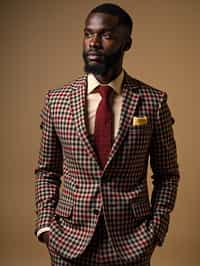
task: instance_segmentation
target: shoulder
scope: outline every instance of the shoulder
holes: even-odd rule
[[[48,90],[46,94],[46,98],[47,98],[49,103],[57,102],[66,99],[68,99],[71,94],[71,93],[73,90],[77,90],[81,87],[86,85],[87,80],[87,76],[85,75],[82,76],[76,79],[69,82],[64,82],[63,87],[57,88],[53,88]]]
[[[127,74],[125,76],[125,81],[128,84],[129,88],[133,88],[135,91],[135,92],[139,94],[140,98],[146,101],[153,103],[159,103],[167,99],[167,93],[163,89],[159,89],[154,87],[151,85],[147,84],[144,82],[138,79],[134,78]]]

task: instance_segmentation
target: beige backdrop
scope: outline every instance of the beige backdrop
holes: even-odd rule
[[[45,247],[37,242],[33,234],[35,217],[34,210],[34,177],[33,172],[37,161],[40,136],[39,124],[40,120],[39,116],[45,93],[49,88],[62,86],[63,82],[71,80],[82,74],[81,44],[83,24],[88,11],[102,1],[86,0],[76,0],[72,1],[62,0],[2,0],[0,4],[0,53],[1,57],[0,74],[1,98],[0,96],[1,134],[1,190],[0,194],[1,206],[0,229],[0,265],[5,266],[46,266],[50,265],[47,251]],[[134,31],[134,47],[128,53],[125,59],[125,68],[132,75],[158,88],[165,89],[169,95],[169,102],[176,121],[175,130],[182,178],[175,211],[172,216],[170,230],[163,248],[157,248],[153,260],[153,266],[200,266],[200,218],[199,207],[200,167],[199,154],[200,116],[199,109],[200,95],[199,80],[200,60],[199,56],[200,40],[199,30],[200,20],[200,2],[196,0],[170,0],[166,1],[154,0],[149,1],[141,0],[112,1],[121,5],[133,16],[135,22]]]

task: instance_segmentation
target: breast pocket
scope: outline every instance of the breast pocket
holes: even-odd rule
[[[151,139],[152,133],[152,128],[150,123],[143,125],[132,126],[134,125],[132,125],[130,126],[128,132],[128,141],[130,145],[134,145],[133,146],[136,150],[140,150],[140,151],[144,149],[144,148],[148,148]]]

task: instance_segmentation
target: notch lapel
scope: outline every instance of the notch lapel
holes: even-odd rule
[[[71,86],[71,107],[73,115],[74,120],[78,130],[78,133],[82,140],[84,144],[83,144],[87,150],[90,156],[91,156],[96,159],[96,155],[92,146],[89,140],[87,128],[86,123],[86,100],[87,80],[87,75],[84,75],[83,77],[75,81]]]

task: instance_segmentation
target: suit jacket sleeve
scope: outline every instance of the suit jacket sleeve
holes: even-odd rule
[[[35,173],[36,173],[35,190],[36,213],[37,215],[36,228],[35,233],[42,228],[49,227],[51,219],[55,212],[55,210],[59,196],[59,188],[61,183],[60,178],[62,175],[62,164],[63,162],[61,145],[56,133],[53,122],[51,111],[51,105],[49,99],[50,91],[46,98],[44,106],[41,113],[42,123],[41,121],[42,136],[41,140],[39,157],[37,170],[36,168]]]
[[[154,122],[154,126],[152,140],[150,150],[150,160],[151,166],[153,173],[153,190],[151,199],[152,211],[153,214],[152,223],[158,239],[158,245],[162,245],[165,236],[168,230],[169,220],[169,213],[173,210],[175,202],[177,192],[177,188],[179,177],[178,165],[177,163],[176,146],[174,138],[172,126],[174,122],[167,104],[167,96],[168,95],[164,94],[158,110],[156,115],[156,119]]]

